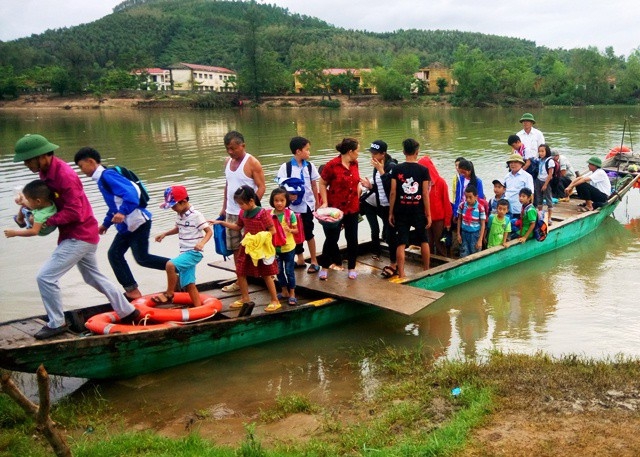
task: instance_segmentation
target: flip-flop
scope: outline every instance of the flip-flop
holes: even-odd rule
[[[581,207],[586,207],[586,203],[584,202],[580,203],[576,206]]]
[[[336,271],[344,271],[344,267],[340,266],[342,265],[331,264],[328,268]]]
[[[293,297],[289,297],[288,301],[288,305],[293,306],[297,306],[298,304],[297,298]]]
[[[310,265],[307,270],[307,273],[311,274],[316,273],[319,271],[320,271],[320,266],[315,264],[310,264]]]
[[[169,295],[165,292],[163,292],[157,295],[156,295],[151,298],[151,301],[156,304],[169,304],[173,303],[173,300],[174,296],[173,295]]]
[[[328,272],[325,268],[325,270],[321,270],[318,274],[318,278],[321,280],[327,280],[328,276]]]
[[[357,279],[358,274],[357,271],[353,270],[348,272],[348,278],[353,280]]]
[[[582,213],[591,211],[594,210],[586,207],[579,207],[577,211]]]
[[[279,303],[270,303],[269,305],[265,307],[265,311],[267,312],[271,312],[276,311],[282,307],[283,306]]]
[[[384,278],[390,278],[395,275],[397,274],[397,268],[395,268],[389,265],[388,265],[383,268],[381,275]]]

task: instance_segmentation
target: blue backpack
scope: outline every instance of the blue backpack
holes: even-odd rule
[[[227,248],[226,241],[226,228],[220,224],[216,224],[213,228],[213,233],[215,248],[216,253],[223,256],[225,261],[234,253]],[[225,216],[219,216],[216,220],[225,220]]]

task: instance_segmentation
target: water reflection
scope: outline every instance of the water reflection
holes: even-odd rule
[[[633,190],[614,213],[626,227],[612,220],[606,221],[601,232],[566,248],[445,292],[446,296],[412,319],[383,313],[328,329],[117,383],[103,383],[106,397],[128,411],[166,409],[166,415],[176,408],[173,399],[176,388],[184,395],[184,411],[228,400],[232,409],[260,405],[281,393],[301,392],[321,401],[347,400],[355,390],[371,396],[378,384],[374,365],[353,355],[373,341],[405,348],[423,347],[438,357],[481,357],[491,348],[529,352],[542,350],[555,355],[572,352],[599,357],[621,352],[640,356],[640,338],[636,324],[640,318],[635,291],[640,285],[640,192]],[[402,160],[401,140],[413,136],[430,155],[447,181],[453,174],[453,160],[460,155],[471,158],[485,183],[505,173],[506,137],[518,129],[519,110],[365,108],[344,110],[297,109],[218,111],[153,111],[121,110],[2,112],[0,123],[0,218],[7,226],[16,210],[11,193],[14,186],[35,178],[22,165],[12,163],[14,142],[26,132],[42,132],[60,146],[59,155],[69,162],[78,148],[88,144],[101,151],[107,163],[124,165],[136,171],[151,190],[153,210],[166,186],[179,182],[188,186],[193,204],[207,215],[216,215],[222,204],[224,149],[221,137],[229,130],[236,129],[246,135],[248,151],[257,154],[264,166],[269,191],[278,166],[289,157],[288,142],[294,134],[311,138],[313,161],[322,163],[335,155],[334,145],[344,136],[356,136],[364,145],[380,137],[389,143],[393,157]],[[609,108],[543,109],[535,115],[550,144],[571,158],[578,168],[592,155],[601,155],[621,138],[623,117],[640,113],[639,107]],[[55,236],[18,240],[0,239],[4,261],[0,265],[0,318],[4,320],[43,312],[36,289],[35,273],[55,247]],[[84,285],[78,274],[68,274],[61,283],[67,308],[99,303],[103,296]],[[146,290],[158,290],[165,279],[161,274],[132,265],[135,275]],[[99,220],[106,210],[94,183],[82,178]],[[153,233],[165,229],[174,221],[171,213],[154,209]],[[197,273],[199,280],[213,279],[215,274],[205,263],[219,259],[211,248]],[[111,273],[105,255],[113,235],[108,233],[99,244],[98,260],[103,271]],[[153,254],[174,255],[177,248],[173,243],[151,244]],[[361,174],[371,176],[371,168],[364,160]],[[361,237],[366,239],[366,226],[362,224]]]

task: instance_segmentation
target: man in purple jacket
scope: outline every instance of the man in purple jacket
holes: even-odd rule
[[[85,282],[105,295],[123,322],[132,322],[139,313],[125,298],[114,284],[99,271],[95,254],[99,239],[98,224],[78,176],[66,162],[55,156],[54,152],[59,146],[49,142],[45,137],[35,134],[29,134],[18,140],[15,146],[14,162],[24,162],[25,166],[34,173],[39,173],[40,179],[44,181],[54,195],[54,202],[59,212],[47,220],[46,226],[56,226],[59,232],[58,245],[51,256],[38,272],[37,281],[41,297],[48,316],[48,323],[33,336],[37,339],[46,339],[64,333],[68,328],[65,319],[59,284],[60,278],[74,266],[78,267]]]

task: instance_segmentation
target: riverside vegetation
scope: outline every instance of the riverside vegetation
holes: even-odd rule
[[[88,389],[58,404],[52,416],[65,431],[74,456],[239,456],[252,457],[364,455],[405,456],[482,456],[489,455],[522,456],[592,455],[607,456],[632,456],[640,446],[640,362],[620,357],[604,361],[589,360],[569,355],[556,360],[541,354],[531,356],[493,352],[483,361],[437,361],[420,349],[405,350],[378,344],[353,358],[367,357],[382,382],[371,398],[355,398],[347,405],[315,405],[301,394],[276,397],[270,407],[256,413],[234,445],[220,445],[215,443],[225,432],[224,419],[217,419],[205,411],[196,411],[179,437],[170,438],[151,430],[139,431],[100,397],[99,388]],[[40,437],[34,439],[34,424],[5,396],[0,394],[0,455],[45,456],[50,452]],[[309,423],[315,424],[309,433],[297,437],[296,428]],[[210,424],[217,424],[218,433],[205,432]],[[451,393],[459,387],[459,396]]]
[[[300,70],[306,94],[357,94],[359,89],[347,75],[328,77],[321,72],[325,68],[372,68],[368,77],[384,100],[400,100],[426,94],[426,88],[412,76],[418,69],[438,63],[451,68],[458,85],[450,100],[454,105],[467,106],[542,104],[552,105],[637,104],[640,99],[640,48],[626,56],[617,55],[611,46],[602,52],[593,47],[564,50],[541,47],[528,40],[451,30],[399,30],[390,34],[340,29],[316,18],[291,13],[286,9],[253,1],[177,0],[128,0],[115,7],[113,13],[91,23],[53,30],[0,44],[0,97],[10,98],[25,94],[49,93],[102,96],[116,91],[141,88],[142,81],[130,74],[133,69],[168,66],[180,62],[226,67],[238,71],[237,87],[241,96],[257,99],[266,95],[285,95],[293,92],[293,72]]]

